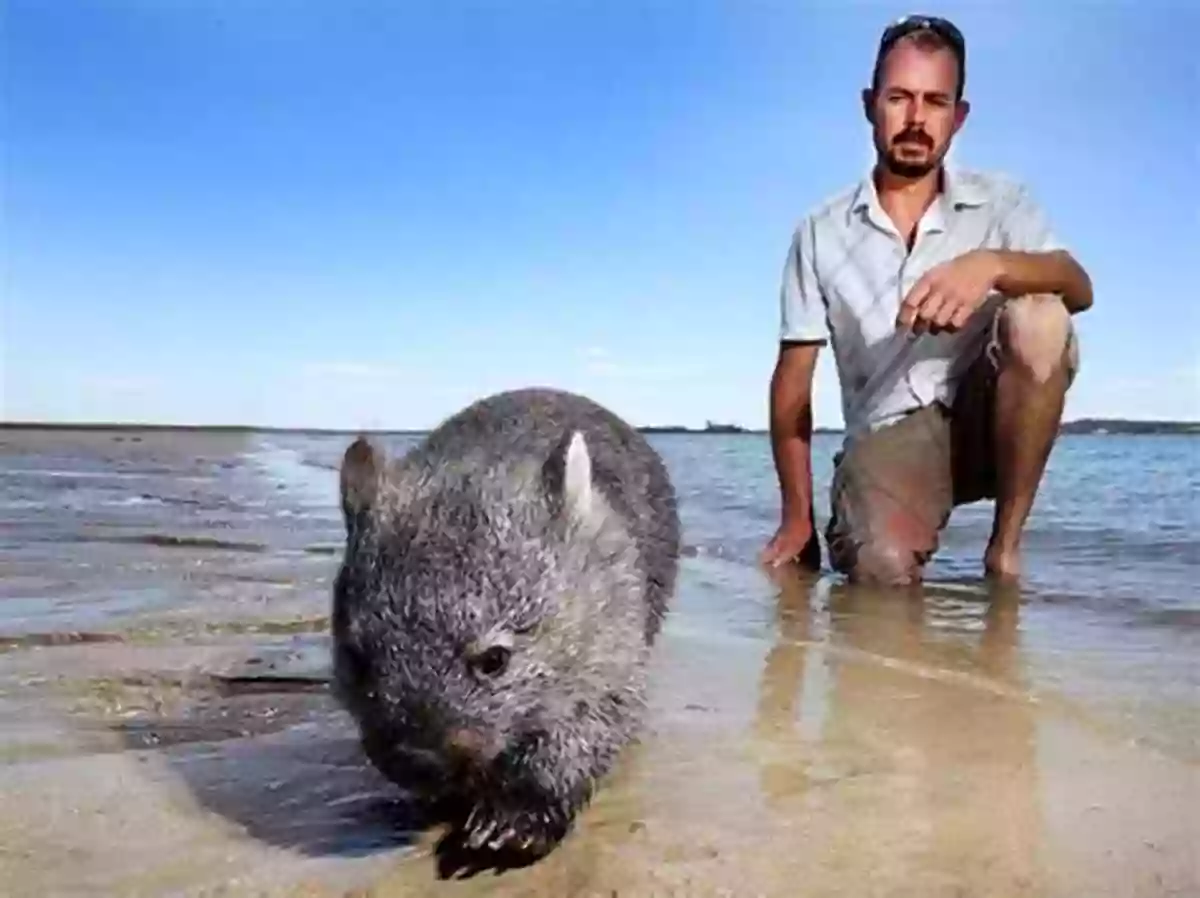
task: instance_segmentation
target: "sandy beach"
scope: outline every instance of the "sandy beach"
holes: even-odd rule
[[[326,695],[328,583],[336,563],[336,510],[319,491],[303,495],[269,476],[280,456],[258,437],[61,434],[3,436],[7,498],[0,599],[0,875],[6,895],[453,896],[946,896],[1200,896],[1200,735],[1195,670],[1166,697],[1153,686],[1198,644],[1195,626],[1186,620],[1148,649],[1131,630],[1129,656],[1089,657],[1084,640],[1039,648],[1028,617],[1044,613],[1029,596],[947,578],[910,595],[851,589],[832,576],[768,576],[744,560],[699,547],[685,558],[680,592],[656,659],[648,729],[557,852],[530,868],[441,879],[433,832],[410,832],[402,803],[359,753],[349,720]],[[59,492],[36,508],[33,471],[74,471],[78,489],[107,483],[105,496],[66,512]],[[1147,698],[1145,710],[1110,692],[1098,665]]]

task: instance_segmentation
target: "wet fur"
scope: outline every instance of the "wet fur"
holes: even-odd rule
[[[645,692],[645,665],[675,587],[680,535],[675,494],[663,462],[641,435],[606,409],[579,395],[533,387],[489,396],[452,416],[405,456],[390,463],[362,437],[347,449],[340,474],[347,545],[333,591],[334,680],[339,697],[360,725],[365,751],[377,767],[455,825],[454,839],[470,847],[543,854],[562,838],[639,727]],[[489,660],[508,652],[508,665],[499,675],[485,673]],[[470,750],[455,750],[454,733],[467,733]]]

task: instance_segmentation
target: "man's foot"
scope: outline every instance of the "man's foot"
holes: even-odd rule
[[[1014,581],[1019,578],[1021,570],[1019,549],[1007,549],[996,546],[989,546],[984,557],[984,568],[988,577],[1001,581]]]

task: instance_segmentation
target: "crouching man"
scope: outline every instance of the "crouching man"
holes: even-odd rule
[[[1093,304],[1090,278],[1051,232],[1044,213],[1021,184],[996,176],[949,167],[943,160],[970,107],[964,99],[965,47],[960,31],[944,19],[911,16],[886,29],[881,39],[871,85],[861,96],[876,148],[876,163],[864,179],[801,219],[787,254],[781,293],[781,343],[770,386],[770,430],[782,501],[782,522],[761,556],[771,566],[794,559],[813,567],[821,562],[812,503],[811,396],[818,351],[831,342],[841,387],[847,438],[835,461],[827,539],[832,566],[854,580],[896,585],[918,581],[955,506],[987,498],[996,499],[995,519],[983,560],[986,573],[1006,580],[1019,576],[1021,536],[1061,421],[1065,397],[1080,361],[1072,316]]]

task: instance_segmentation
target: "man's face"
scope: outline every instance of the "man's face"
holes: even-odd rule
[[[872,122],[874,143],[882,163],[892,172],[903,177],[919,177],[938,167],[948,150],[953,137],[964,122],[968,111],[967,102],[955,100],[958,75],[956,58],[949,48],[925,49],[903,39],[890,50],[881,68],[877,92],[866,91],[864,97],[868,118]]]

